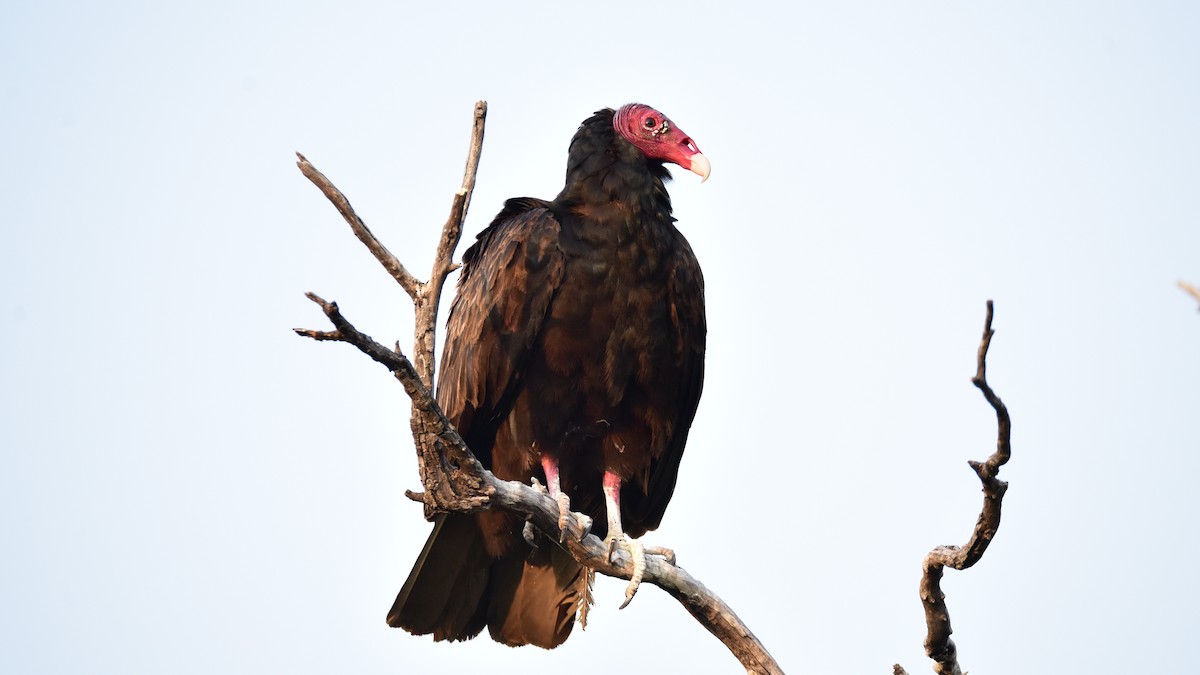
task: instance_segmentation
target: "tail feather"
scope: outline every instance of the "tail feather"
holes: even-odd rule
[[[390,626],[403,628],[414,634],[433,634],[435,640],[464,640],[476,637],[486,624],[493,639],[511,646],[531,644],[550,650],[565,641],[571,632],[582,586],[582,569],[570,555],[556,544],[544,540],[539,548],[530,550],[523,542],[509,553],[495,559],[487,553],[476,517],[462,514],[446,514],[438,517],[432,532],[387,617]]]
[[[476,636],[487,622],[482,600],[487,587],[492,559],[487,555],[474,518],[461,514],[445,514],[438,517],[427,542],[388,614],[387,623],[393,627],[401,627],[415,634],[433,634],[435,640],[465,640]]]
[[[501,565],[503,559],[494,567],[488,618],[489,633],[494,640],[512,646],[531,644],[548,649],[556,648],[569,637],[574,624],[581,586],[583,571],[579,564],[564,550],[555,544],[545,540],[527,559]]]

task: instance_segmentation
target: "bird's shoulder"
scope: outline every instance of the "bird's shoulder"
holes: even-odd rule
[[[551,244],[558,238],[561,226],[558,220],[550,210],[550,203],[544,200],[530,197],[520,197],[507,200],[501,210],[484,230],[480,232],[475,243],[464,253],[463,260],[464,269],[460,281],[460,287],[477,270],[507,252],[511,254],[514,246],[529,242],[540,249]]]

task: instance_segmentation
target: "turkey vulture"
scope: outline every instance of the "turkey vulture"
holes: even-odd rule
[[[564,521],[572,508],[595,520],[592,532],[620,546],[658,526],[673,490],[686,439],[701,394],[706,331],[701,269],[688,243],[676,228],[665,183],[671,176],[663,163],[672,162],[707,179],[710,165],[692,140],[668,118],[644,104],[598,111],[582,123],[570,145],[564,189],[554,200],[512,198],[467,251],[449,321],[436,399],[475,455],[499,478],[527,482],[537,477],[559,502]],[[522,536],[524,522],[512,513],[488,511],[476,514],[442,513],[389,614],[388,625],[443,640],[469,640],[487,626],[493,639],[512,646],[531,644],[553,649],[569,636],[586,579],[580,565],[555,541],[531,547]]]

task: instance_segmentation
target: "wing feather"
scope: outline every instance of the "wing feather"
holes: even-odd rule
[[[450,314],[438,388],[438,402],[480,460],[491,467],[491,444],[497,425],[504,419],[521,384],[524,367],[543,324],[549,306],[563,279],[564,256],[559,244],[561,226],[542,200],[526,198],[512,199],[464,256],[464,267]]]
[[[676,254],[671,261],[668,272],[668,297],[672,324],[675,331],[677,355],[681,366],[676,399],[677,406],[669,432],[670,437],[664,452],[651,462],[644,489],[640,489],[633,518],[642,529],[652,530],[657,528],[673,493],[689,429],[694,418],[702,392],[704,373],[704,357],[706,345],[706,324],[703,276],[698,262],[686,239],[679,234]]]

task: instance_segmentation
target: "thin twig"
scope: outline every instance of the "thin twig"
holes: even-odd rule
[[[927,634],[925,641],[925,653],[935,661],[934,672],[946,675],[961,675],[948,612],[940,582],[945,567],[961,570],[967,569],[980,560],[995,536],[1000,523],[1002,501],[1008,484],[996,478],[1000,469],[1011,457],[1010,439],[1011,423],[1007,408],[986,381],[986,359],[992,336],[993,303],[988,299],[985,326],[977,357],[977,371],[972,380],[996,412],[998,431],[997,449],[985,462],[968,462],[983,484],[984,502],[974,529],[966,546],[940,546],[932,550],[924,559],[920,594],[926,614]]]
[[[1191,296],[1195,301],[1200,302],[1200,288],[1181,279],[1178,283],[1179,287]]]
[[[343,193],[339,190],[301,154],[297,152],[297,165],[305,176],[319,188],[334,205],[347,222],[358,239],[363,242],[374,256],[412,298],[416,299],[421,285],[419,281],[411,275],[395,255],[390,252],[375,236],[356,213]]]

